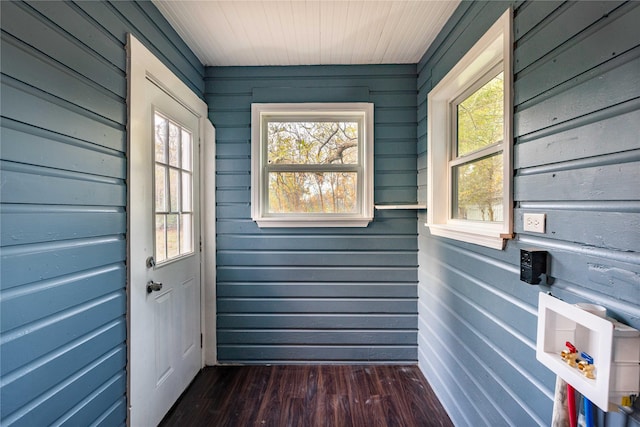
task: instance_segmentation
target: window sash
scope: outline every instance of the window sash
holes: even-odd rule
[[[504,209],[503,201],[504,197],[504,183],[502,182],[504,178],[503,172],[504,168],[504,154],[501,150],[492,154],[472,160],[461,163],[449,169],[449,179],[450,195],[449,204],[450,208],[449,215],[449,221],[453,220],[462,221],[470,221],[485,224],[493,223],[496,224],[502,224],[504,221],[504,215],[502,214]],[[460,193],[463,182],[459,178],[457,174],[460,167],[474,164],[478,164],[484,161],[498,157],[499,155],[501,165],[499,171],[500,184],[499,193],[497,199],[501,202],[496,204],[491,203],[492,208],[496,207],[502,219],[498,220],[465,218],[461,218],[457,216],[456,211],[461,207],[460,200]],[[468,207],[487,207],[489,204],[480,205],[476,204]],[[485,198],[484,203],[488,202]],[[485,187],[483,190],[487,190]],[[484,217],[484,213],[481,215]]]
[[[484,159],[500,154],[504,155],[504,139],[495,142],[459,156],[459,140],[458,136],[459,122],[459,105],[476,93],[496,77],[505,71],[503,60],[499,62],[483,74],[473,83],[465,87],[463,91],[450,102],[450,124],[449,157],[447,164],[447,184],[449,197],[447,202],[448,208],[448,221],[455,221],[459,224],[467,221],[482,224],[503,224],[505,220],[504,216],[499,221],[488,221],[462,218],[458,218],[455,213],[459,203],[459,197],[458,193],[460,184],[455,176],[457,169],[463,166],[480,162]],[[502,96],[504,100],[505,89],[503,85]],[[501,133],[504,138],[504,122]],[[504,182],[501,190],[504,197]],[[505,105],[503,103],[503,118]]]
[[[463,155],[457,155],[458,151],[458,106],[501,73],[505,73],[504,62],[501,60],[472,84],[467,87],[457,96],[450,102],[450,116],[453,120],[450,120],[451,130],[449,165],[454,166],[483,157],[487,156],[496,152],[502,150],[504,139],[494,142],[494,143],[469,152]],[[503,103],[503,116],[506,105]],[[503,97],[504,99],[505,88],[503,85]],[[502,133],[504,137],[504,129]]]
[[[275,114],[263,115],[261,118],[261,163],[262,168],[280,165],[290,165],[310,167],[317,165],[320,166],[334,166],[343,165],[358,166],[363,164],[364,140],[363,136],[364,130],[364,120],[362,115],[345,114],[338,112],[328,112],[322,116],[315,113],[309,114],[283,115]],[[326,164],[314,163],[284,163],[272,164],[268,163],[269,152],[268,127],[270,123],[308,123],[311,122],[333,123],[342,122],[354,122],[358,124],[357,135],[357,162],[348,164],[336,164],[330,163]]]

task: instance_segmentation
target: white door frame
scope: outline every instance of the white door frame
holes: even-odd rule
[[[216,131],[210,120],[204,120],[204,131],[201,135],[202,140],[200,158],[200,195],[201,252],[201,282],[202,286],[201,311],[203,342],[203,365],[213,366],[217,364],[217,347],[216,334],[217,330],[216,291],[216,216],[215,153],[215,141]]]
[[[151,125],[137,118],[137,114],[132,114],[132,101],[145,99],[145,81],[151,80],[198,117],[200,140],[200,186],[201,290],[201,332],[203,337],[202,356],[202,366],[216,364],[217,360],[216,346],[215,257],[215,130],[207,118],[208,108],[206,103],[201,99],[181,80],[137,39],[130,32],[127,36],[127,61],[128,83],[127,102],[128,110],[127,133],[127,153],[130,153],[132,144],[145,133],[145,127]],[[130,258],[131,218],[127,214],[127,353],[128,357],[127,368],[127,401],[130,397],[131,387],[130,345],[131,329],[131,262]],[[128,183],[133,164],[128,160]],[[127,208],[131,206],[130,191],[127,193]],[[127,422],[130,422],[127,410]],[[199,241],[193,242],[198,247]]]

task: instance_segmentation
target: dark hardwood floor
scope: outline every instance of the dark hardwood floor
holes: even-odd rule
[[[243,366],[208,367],[201,371],[185,393],[162,421],[161,426],[230,426],[304,427],[311,426],[357,427],[416,426],[453,426],[449,418],[417,366],[337,365]]]

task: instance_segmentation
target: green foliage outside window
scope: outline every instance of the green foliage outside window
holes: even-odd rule
[[[503,190],[503,158],[502,151],[490,150],[493,146],[502,143],[504,122],[504,94],[503,73],[500,73],[457,105],[457,135],[454,159],[462,159],[452,170],[454,201],[452,214],[454,218],[494,222],[503,220],[502,204]],[[465,157],[470,159],[464,162]],[[481,154],[486,151],[486,155]]]

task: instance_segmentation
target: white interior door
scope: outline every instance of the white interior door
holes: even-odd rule
[[[156,426],[202,367],[201,325],[200,178],[199,144],[202,118],[160,76],[145,72],[144,76],[130,83],[129,198],[129,267],[129,335],[128,339],[129,361],[129,426]]]

